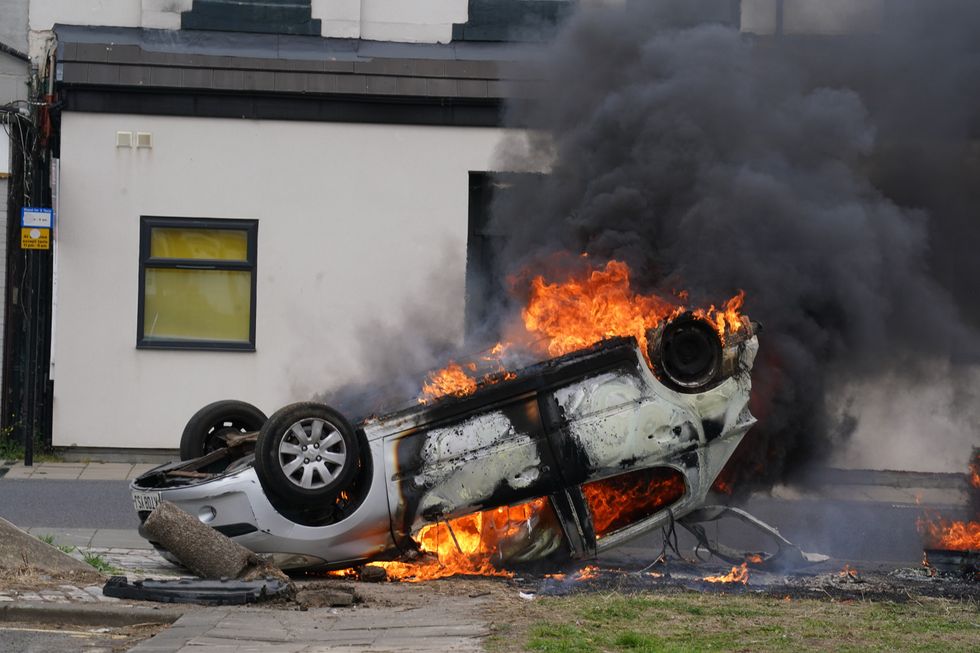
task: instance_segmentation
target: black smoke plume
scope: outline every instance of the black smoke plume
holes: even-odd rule
[[[510,108],[510,124],[538,129],[530,159],[552,159],[551,173],[512,186],[493,201],[493,231],[509,234],[498,255],[501,276],[538,264],[554,251],[588,252],[593,258],[627,260],[643,291],[688,289],[694,301],[717,302],[744,288],[747,313],[766,326],[755,372],[754,411],[761,420],[736,456],[739,475],[770,483],[791,476],[802,464],[822,462],[847,435],[848,423],[830,419],[826,396],[835,380],[869,378],[941,359],[957,364],[977,362],[977,302],[972,298],[980,270],[980,149],[976,141],[980,86],[980,4],[945,0],[887,3],[879,25],[861,34],[753,36],[718,18],[738,3],[646,0],[612,7],[585,8],[572,18],[539,63],[536,73],[545,80],[538,99]],[[528,156],[513,154],[506,163],[519,166]]]

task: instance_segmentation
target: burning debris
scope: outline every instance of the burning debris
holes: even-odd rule
[[[747,586],[749,580],[748,563],[744,563],[737,567],[732,567],[731,571],[725,575],[709,576],[704,577],[704,581],[711,583],[740,583]]]
[[[972,519],[959,520],[952,519],[925,511],[917,520],[916,525],[925,542],[923,565],[932,572],[959,573],[980,581],[980,448],[975,448],[968,469],[966,487]]]

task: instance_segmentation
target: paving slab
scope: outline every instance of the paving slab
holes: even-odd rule
[[[483,650],[482,642],[490,630],[478,615],[483,598],[462,601],[452,596],[430,596],[427,600],[414,602],[409,606],[373,605],[336,609],[321,608],[299,611],[254,607],[222,608],[204,608],[185,615],[166,631],[132,649],[132,653],[193,653],[199,651],[269,652],[273,651],[309,653],[315,651],[382,651],[396,653],[416,651],[448,651],[475,652]],[[405,588],[392,585],[386,587],[391,593],[421,591],[416,588]]]
[[[24,529],[28,533],[37,537],[42,537],[49,536],[53,538],[52,543],[57,546],[76,547],[88,547],[97,530],[85,528],[69,529],[54,527],[45,527],[41,526]]]
[[[132,480],[152,469],[159,466],[155,464],[135,464],[126,477],[126,480]]]
[[[35,479],[64,480],[75,480],[79,478],[84,468],[82,467],[76,467],[60,466],[56,467],[50,466],[36,469],[28,478]]]

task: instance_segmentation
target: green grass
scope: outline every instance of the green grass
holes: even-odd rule
[[[921,598],[904,603],[802,599],[790,600],[754,595],[684,593],[623,595],[619,594],[546,597],[522,605],[522,616],[502,625],[488,643],[491,652],[536,651],[547,653],[645,653],[711,651],[934,651],[938,653],[980,650],[980,612],[976,603]]]
[[[25,452],[23,444],[12,439],[9,428],[0,432],[0,463],[7,461],[16,462],[24,460]],[[41,441],[39,437],[35,437],[34,441],[33,456],[33,461],[38,463],[49,462],[58,462],[62,461],[62,457],[45,446]]]
[[[102,573],[121,573],[121,570],[112,565],[101,556],[100,555],[88,552],[83,552],[83,559],[86,563],[95,568]]]
[[[75,551],[77,547],[70,545],[56,545],[54,536],[49,534],[45,534],[43,535],[36,535],[37,539],[49,545],[55,546],[64,553],[69,554]]]

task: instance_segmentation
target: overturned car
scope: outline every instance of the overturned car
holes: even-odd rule
[[[750,371],[758,348],[757,325],[744,318],[739,328],[720,334],[714,324],[685,313],[648,331],[644,348],[632,337],[608,339],[583,350],[541,362],[481,386],[465,397],[451,397],[354,423],[324,404],[300,403],[284,407],[267,419],[257,408],[237,401],[216,402],[202,409],[190,421],[180,443],[183,461],[154,468],[132,482],[133,501],[142,521],[161,500],[170,501],[251,550],[271,555],[281,568],[342,568],[374,560],[395,559],[418,550],[413,535],[425,526],[478,512],[538,500],[548,506],[548,521],[559,534],[550,546],[524,550],[522,554],[589,557],[673,520],[702,511],[711,486],[754,420],[749,411]]]

